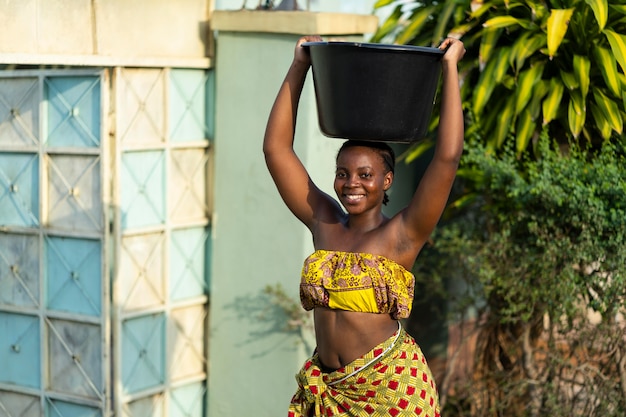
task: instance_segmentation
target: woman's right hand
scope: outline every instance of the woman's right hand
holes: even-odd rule
[[[311,65],[311,61],[310,56],[308,49],[302,46],[303,43],[308,42],[321,42],[322,38],[317,35],[308,35],[300,38],[297,42],[294,53],[294,62],[303,64],[307,66],[307,67]]]

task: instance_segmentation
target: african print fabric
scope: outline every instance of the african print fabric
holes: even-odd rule
[[[407,318],[410,314],[414,293],[414,276],[400,264],[384,256],[362,253],[322,250],[317,250],[304,261],[302,270],[300,288],[300,298],[304,310],[310,310],[316,307],[324,307],[349,311],[390,314],[393,319]]]
[[[304,365],[296,377],[298,389],[291,401],[288,417],[344,416],[349,417],[402,417],[407,416],[440,417],[437,389],[423,354],[413,338],[400,328],[393,336],[376,347],[366,354],[344,367],[329,373],[323,372],[317,354],[313,355]]]

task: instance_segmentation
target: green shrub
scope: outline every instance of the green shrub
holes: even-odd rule
[[[450,388],[454,395],[448,402],[448,415],[501,416],[547,415],[554,416],[623,416],[626,411],[626,222],[626,153],[624,147],[607,143],[595,154],[575,145],[564,148],[552,144],[545,136],[537,144],[537,159],[517,158],[513,149],[496,158],[482,145],[469,145],[464,161],[465,169],[474,172],[472,189],[481,196],[436,231],[431,245],[420,256],[416,277],[423,282],[439,281],[443,286],[447,276],[464,281],[466,290],[455,299],[458,319],[471,307],[479,320],[474,377],[464,391],[462,382]],[[471,404],[470,409],[452,411],[459,404]]]

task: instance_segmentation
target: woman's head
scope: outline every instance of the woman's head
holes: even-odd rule
[[[386,204],[389,200],[386,192],[392,184],[395,167],[395,156],[391,147],[385,143],[381,142],[348,140],[340,148],[337,155],[337,167],[335,183],[335,190],[342,203],[346,208],[353,203],[360,201],[357,197],[361,196],[364,201],[367,196],[369,201]],[[345,194],[350,194],[349,187],[362,188],[362,194],[355,191],[349,199]],[[356,180],[352,183],[348,183],[349,176]],[[380,193],[380,200],[377,200],[377,193]]]

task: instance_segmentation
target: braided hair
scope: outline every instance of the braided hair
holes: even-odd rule
[[[381,158],[385,167],[385,173],[390,172],[395,173],[395,154],[392,148],[387,143],[374,141],[348,140],[343,143],[338,152],[337,157],[347,148],[358,147],[366,147],[375,151]],[[390,201],[386,190],[384,193],[383,204],[386,205]]]

